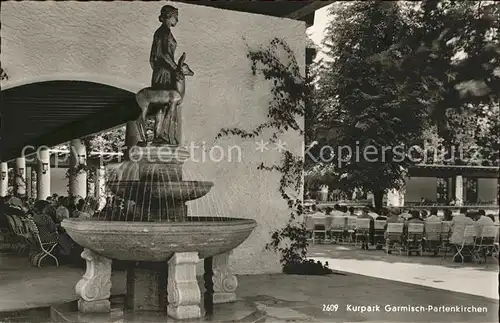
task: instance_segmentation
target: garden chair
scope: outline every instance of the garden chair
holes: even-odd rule
[[[438,255],[441,242],[442,226],[442,222],[436,222],[426,222],[424,230],[424,238],[425,250],[433,253],[434,256]]]
[[[330,231],[332,242],[339,242],[343,243],[346,229],[346,219],[345,217],[337,216],[332,216],[331,218],[331,222]]]
[[[327,239],[327,231],[329,230],[330,222],[330,217],[318,217],[308,216],[306,219],[306,229],[312,233],[312,243],[315,244],[316,242],[316,236],[319,232],[323,237],[324,241],[328,240]]]
[[[18,253],[23,253],[29,249],[30,241],[31,236],[29,231],[22,219],[16,215],[7,215],[7,218],[12,230],[16,236],[16,241],[14,245],[12,245],[12,249]]]
[[[454,255],[453,258],[460,256],[462,260],[462,263],[464,263],[464,259],[466,255],[471,255],[472,257],[477,259],[477,255],[475,253],[475,245],[476,229],[474,225],[467,225],[465,228],[463,235],[461,244],[457,245],[456,244],[457,251]]]
[[[358,219],[360,218],[356,219],[356,240],[355,245],[357,246],[359,241],[363,242],[367,242],[368,244],[369,237],[370,223],[370,219],[364,219],[366,218]]]
[[[385,235],[386,241],[386,253],[388,254],[392,253],[393,250],[398,250],[400,255],[401,254],[402,248],[402,242],[404,226],[404,223],[388,223]],[[398,249],[393,248],[396,245],[398,245]]]
[[[375,220],[374,223],[374,235],[375,245],[377,250],[381,250],[385,244],[385,227],[388,221],[384,220]]]
[[[42,241],[40,235],[39,229],[34,221],[31,217],[26,218],[26,222],[30,230],[37,248],[36,251],[30,258],[31,263],[37,267],[41,267],[41,261],[47,257],[54,259],[57,267],[59,266],[59,262],[54,252],[57,245],[59,241]]]
[[[451,250],[452,246],[449,241],[452,234],[452,221],[442,221],[441,232],[441,243],[439,249],[440,250],[444,250],[444,253],[443,258],[446,258],[447,254]]]
[[[346,231],[347,229],[346,235],[348,236],[348,240],[349,242],[353,242],[355,239],[355,235],[356,223],[357,217],[355,216],[347,216],[346,219]]]
[[[412,252],[416,252],[421,257],[423,250],[422,245],[424,234],[424,223],[408,223],[408,228],[406,237],[404,243],[407,255],[410,256]]]
[[[484,263],[486,263],[488,254],[495,252],[495,240],[498,234],[498,228],[493,225],[491,226],[485,226],[482,228],[481,235],[475,239],[474,255],[477,256],[478,263],[480,260],[480,255],[483,255]]]

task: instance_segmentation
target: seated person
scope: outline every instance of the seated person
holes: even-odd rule
[[[476,232],[476,236],[477,238],[481,236],[483,227],[486,226],[492,226],[494,225],[494,221],[490,218],[486,216],[484,211],[483,209],[484,215],[478,211],[479,212],[475,212],[473,219],[475,222]]]
[[[40,213],[40,210],[42,203],[38,203],[38,204],[33,210],[33,220],[38,228],[40,240],[44,243],[53,243],[58,242],[58,238],[57,225],[53,220],[53,216],[55,218],[54,210],[50,204],[45,205]],[[36,201],[39,202],[47,202],[45,201]]]
[[[56,216],[57,220],[59,223],[66,219],[70,217],[70,214],[68,208],[66,207],[67,203],[67,198],[60,196],[58,199],[58,205],[56,209]]]
[[[331,212],[331,216],[344,216],[344,211],[343,213],[339,204],[335,204],[334,207],[333,211]]]
[[[438,216],[437,214],[438,212],[437,208],[433,208],[430,213],[431,215],[425,219],[425,222],[441,222],[441,220]]]
[[[468,241],[464,241],[464,233],[466,226],[470,225],[474,225],[474,221],[469,217],[462,213],[459,214],[454,216],[451,225],[451,231],[452,233],[450,239],[450,243],[455,246],[455,250],[458,251],[457,247],[463,243]],[[456,257],[454,262],[461,262],[461,257]]]
[[[404,223],[404,218],[403,220],[400,216],[401,210],[397,209],[393,209],[391,212],[389,217],[387,218],[385,227],[383,228],[386,230],[389,223]],[[385,238],[387,238],[387,232],[385,232],[384,235]]]
[[[443,221],[452,221],[453,219],[453,214],[451,210],[450,209],[446,209],[445,208],[444,213]]]
[[[312,205],[312,209],[313,213],[312,216],[315,217],[324,217],[327,215],[321,211],[316,205]]]
[[[348,212],[350,216],[355,216],[355,212],[354,207],[353,208],[352,206],[348,208]]]

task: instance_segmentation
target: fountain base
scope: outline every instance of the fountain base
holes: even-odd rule
[[[167,306],[167,265],[163,262],[139,262],[132,265],[127,271],[127,295],[126,300],[127,304],[127,308],[136,311],[165,311]]]

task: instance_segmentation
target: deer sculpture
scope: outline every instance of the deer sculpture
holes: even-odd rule
[[[173,119],[177,108],[182,103],[185,93],[185,76],[194,76],[194,73],[185,62],[186,54],[183,53],[178,62],[176,71],[174,77],[176,81],[174,89],[167,90],[165,89],[154,89],[150,87],[140,90],[136,95],[136,100],[141,110],[141,114],[138,121],[138,126],[143,145],[147,143],[146,128],[146,118],[155,115],[154,137],[153,141],[164,140],[171,144],[178,144],[178,138],[165,138],[164,133],[170,133],[170,127],[174,127]],[[153,107],[159,107],[154,110]]]

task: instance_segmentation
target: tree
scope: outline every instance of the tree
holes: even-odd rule
[[[451,152],[459,143],[466,148],[466,157],[471,157],[478,142],[478,122],[483,119],[492,133],[498,129],[495,123],[482,116],[480,107],[498,101],[499,75],[500,50],[498,45],[499,7],[498,2],[467,2],[443,1],[399,2],[369,1],[365,2],[339,3],[330,13],[333,17],[325,39],[329,61],[324,63],[320,70],[318,85],[320,109],[331,117],[313,125],[315,135],[323,141],[336,146],[358,147],[362,153],[370,146],[372,151],[392,147],[408,147],[414,144],[421,144],[431,136],[435,142],[444,144],[446,151]],[[372,156],[373,162],[358,154],[337,165],[338,172],[345,174],[351,186],[359,186],[374,193],[376,206],[380,206],[383,192],[392,188],[400,188],[404,181],[407,167],[420,160],[411,157],[422,157],[423,151],[399,154],[396,162],[393,150],[389,154]],[[495,143],[492,139],[488,145],[495,148]],[[342,157],[337,149],[336,161]]]
[[[414,82],[425,84],[426,89],[421,92],[421,98],[428,106],[429,120],[438,126],[438,135],[443,139],[445,147],[450,153],[459,145],[473,147],[476,120],[481,117],[480,106],[498,103],[498,89],[500,85],[500,48],[498,31],[500,27],[500,3],[493,1],[467,1],[463,2],[453,1],[421,1],[421,6],[411,5],[405,8],[405,14],[413,23],[413,32],[378,58],[389,62],[388,57],[394,57],[394,53],[405,47],[412,47],[411,53],[389,63],[415,75]],[[453,163],[465,163],[459,158],[454,159],[447,155],[447,159]],[[469,151],[464,158],[468,159],[473,152]]]
[[[329,58],[319,70],[318,91],[324,113],[327,117],[324,123],[317,127],[321,140],[336,148],[326,156],[324,146],[316,155],[324,162],[327,156],[329,163],[336,163],[337,171],[345,183],[352,188],[360,187],[374,193],[376,206],[381,207],[384,192],[391,188],[399,188],[403,183],[409,161],[403,150],[399,157],[395,148],[415,142],[422,132],[422,121],[425,114],[425,104],[419,100],[418,95],[421,85],[411,82],[412,75],[407,75],[396,66],[374,57],[384,52],[407,37],[407,25],[396,2],[374,1],[366,1],[332,8],[330,14],[335,16],[326,32],[325,44]],[[407,54],[411,47],[401,48],[396,57]]]

